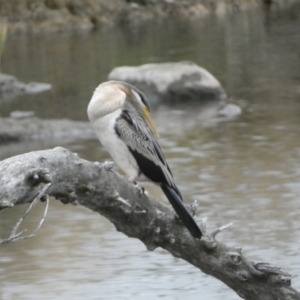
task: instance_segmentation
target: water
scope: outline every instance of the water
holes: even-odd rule
[[[199,204],[198,219],[207,215],[209,231],[233,221],[234,226],[219,235],[219,239],[231,246],[243,246],[244,253],[253,260],[274,263],[293,275],[292,285],[300,290],[299,268],[300,212],[299,208],[300,188],[300,23],[296,8],[291,10],[257,11],[232,15],[225,19],[208,18],[204,20],[133,26],[93,32],[24,36],[9,36],[3,64],[3,71],[16,76],[23,81],[38,81],[52,83],[53,91],[35,96],[21,97],[11,102],[1,103],[1,116],[8,116],[12,110],[34,110],[40,118],[68,118],[87,121],[86,107],[94,89],[115,66],[170,61],[191,60],[206,68],[218,78],[229,96],[229,102],[239,105],[244,111],[241,115],[229,121],[209,117],[212,108],[194,104],[184,104],[171,107],[162,104],[154,108],[153,117],[161,135],[160,142],[187,204],[197,200]],[[53,199],[46,221],[37,237],[21,242],[1,246],[0,269],[0,299],[158,299],[200,299],[240,299],[221,283],[160,249],[150,252],[137,240],[129,239],[120,233],[104,218],[83,208],[63,205]],[[101,161],[109,158],[96,140],[78,141],[69,144],[59,143],[87,159]],[[7,236],[24,207],[0,213],[1,237]],[[44,204],[39,204],[23,226],[31,231],[42,214]],[[55,147],[51,141],[25,144],[26,151]],[[158,199],[165,201],[157,188],[147,186],[147,190]],[[14,154],[20,153],[20,144],[11,145]],[[9,152],[0,151],[0,155],[3,160]]]

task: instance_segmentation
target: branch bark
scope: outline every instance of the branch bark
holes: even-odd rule
[[[37,197],[45,186],[50,183],[47,193],[66,204],[70,203],[82,205],[108,218],[115,226],[117,230],[122,232],[128,236],[140,239],[146,246],[151,251],[158,247],[164,248],[174,256],[181,258],[208,274],[220,280],[230,287],[242,298],[250,300],[287,300],[300,299],[300,293],[291,287],[291,276],[277,267],[266,263],[253,263],[244,256],[240,248],[230,248],[216,240],[216,235],[225,228],[218,228],[210,234],[206,233],[201,240],[193,239],[175,215],[173,211],[145,193],[112,170],[112,163],[89,162],[80,158],[75,154],[63,148],[54,148],[56,149],[32,152],[10,158],[0,162],[0,210],[20,204],[30,202]],[[205,232],[205,219],[201,225]]]

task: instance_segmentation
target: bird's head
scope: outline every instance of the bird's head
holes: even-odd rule
[[[133,86],[125,82],[119,81],[108,81],[101,84],[97,87],[89,104],[88,109],[88,113],[89,119],[93,122],[102,117],[106,115],[115,111],[120,110],[124,107],[126,101],[130,100],[131,104],[135,106],[137,110],[141,112],[154,133],[159,136],[156,128],[150,114],[150,105],[146,97],[143,93]]]
[[[149,102],[145,95],[139,90],[135,87],[127,83],[123,82],[118,82],[118,85],[121,90],[130,98],[134,101],[135,105],[138,106],[146,119],[148,123],[158,138],[159,134],[153,121],[150,114],[151,110]]]

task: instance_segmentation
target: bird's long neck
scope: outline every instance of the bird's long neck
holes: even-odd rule
[[[116,93],[116,91],[109,87],[101,88],[102,89],[97,88],[94,93],[87,110],[89,119],[93,123],[103,117],[123,107],[125,102],[126,96],[122,91]]]

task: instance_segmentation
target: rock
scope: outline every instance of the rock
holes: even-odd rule
[[[91,122],[85,122],[62,119],[53,119],[43,120],[35,117],[21,118],[17,119],[11,118],[0,118],[0,145],[12,142],[32,141],[43,140],[54,140],[66,143],[66,142],[70,141],[86,139],[92,139],[96,137],[95,133],[90,123]]]
[[[183,62],[173,63],[169,62],[165,63],[147,64],[135,67],[126,66],[118,67],[112,70],[108,77],[111,80],[116,80],[125,81],[134,85],[143,91],[148,97],[150,101],[155,102],[161,100],[169,102],[180,102],[192,100],[195,101],[218,100],[223,100],[226,98],[226,94],[218,80],[211,74],[208,71],[192,62]]]
[[[40,83],[32,82],[28,84],[23,83],[17,80],[17,78],[11,75],[4,74],[0,73],[0,101],[3,100],[8,100],[16,98],[18,96],[25,94],[33,94],[43,92],[51,89],[52,88],[51,84],[44,83]]]
[[[35,116],[35,112],[31,111],[14,111],[10,113],[10,117],[16,119],[30,118]]]
[[[25,84],[25,93],[30,94],[34,94],[43,92],[51,89],[52,88],[51,84],[43,83],[31,82],[27,84]]]
[[[227,104],[226,106],[222,108],[219,112],[219,115],[222,116],[230,118],[232,118],[240,114],[241,114],[242,110],[240,107],[234,104]]]

